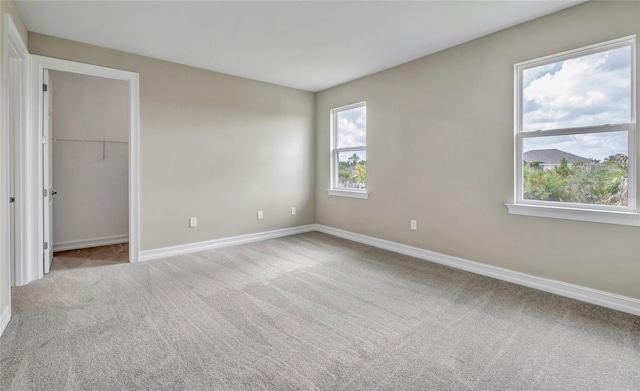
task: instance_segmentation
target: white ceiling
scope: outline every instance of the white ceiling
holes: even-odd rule
[[[248,78],[315,92],[395,66],[423,56],[574,5],[584,0],[542,1],[471,1],[343,1],[293,1],[283,2],[263,1],[241,2],[182,1],[15,1],[29,31],[45,34]]]

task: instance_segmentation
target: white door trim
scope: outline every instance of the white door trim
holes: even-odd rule
[[[129,82],[130,103],[129,168],[129,262],[137,262],[139,258],[139,119],[139,77],[138,73],[70,61],[36,55],[32,55],[32,94],[31,98],[32,122],[31,130],[33,138],[32,148],[36,152],[30,174],[37,180],[37,191],[33,193],[33,205],[37,211],[35,220],[37,233],[32,239],[31,247],[37,250],[32,260],[35,273],[31,275],[31,280],[42,278],[44,274],[42,258],[43,250],[43,217],[44,213],[42,199],[43,182],[42,177],[43,158],[42,147],[43,128],[42,123],[42,95],[43,69],[62,71],[125,81]]]
[[[27,104],[29,65],[30,58],[29,53],[11,17],[7,13],[4,18],[4,49],[2,54],[4,63],[1,85],[4,100],[3,101],[0,138],[3,149],[0,153],[0,164],[2,168],[0,175],[6,189],[5,194],[0,194],[1,205],[0,215],[6,230],[5,240],[7,245],[2,256],[6,257],[6,271],[2,273],[4,280],[2,284],[4,288],[0,295],[7,298],[7,304],[4,308],[0,308],[0,336],[3,333],[11,317],[11,297],[12,275],[15,279],[14,283],[18,283],[24,272],[20,267],[18,259],[26,259],[24,237],[19,230],[24,219],[25,181],[24,169],[26,161],[24,154],[24,137],[27,127]],[[10,176],[8,159],[10,155],[8,148],[14,148],[15,195],[17,200],[15,207],[14,223],[15,229],[15,247],[14,255],[16,260],[14,266],[16,270],[12,270],[10,249],[9,242],[10,238],[9,207],[9,184]],[[11,102],[18,106],[18,113],[15,123],[16,128],[10,128],[8,114]],[[10,65],[10,57],[19,61],[20,76],[18,80],[10,79],[10,73],[15,69]],[[17,83],[14,92],[18,97],[17,101],[8,87],[10,80]],[[9,132],[15,132],[14,145],[9,145]]]
[[[43,93],[43,109],[45,113],[42,123],[43,125],[43,140],[42,144],[43,162],[43,169],[42,173],[43,179],[43,189],[44,193],[41,202],[43,203],[44,219],[43,229],[45,246],[43,259],[44,269],[44,274],[49,274],[53,256],[53,250],[51,245],[53,241],[53,197],[52,193],[53,189],[52,183],[53,177],[53,142],[52,138],[53,124],[53,118],[52,114],[53,104],[53,88],[48,69],[45,69],[43,73],[43,84],[47,84],[47,91]]]

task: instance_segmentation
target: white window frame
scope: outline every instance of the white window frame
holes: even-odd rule
[[[338,126],[337,119],[340,112],[367,106],[366,100],[344,106],[338,107],[330,110],[330,151],[331,155],[330,160],[330,182],[330,187],[327,191],[329,195],[364,199],[368,199],[368,184],[366,189],[347,189],[337,187],[338,179],[338,172],[339,166],[338,157],[340,152],[354,152],[367,151],[367,145],[354,147],[341,148],[337,148],[338,136]]]
[[[640,226],[640,216],[637,212],[637,172],[636,147],[637,143],[636,130],[636,36],[634,35],[528,61],[519,63],[514,65],[515,80],[514,125],[515,132],[514,173],[514,197],[515,203],[506,204],[510,214],[533,216],[626,225]],[[611,124],[574,128],[567,128],[532,131],[524,131],[522,113],[523,95],[523,71],[536,67],[627,46],[630,47],[632,60],[631,71],[630,122],[622,124]],[[523,147],[524,139],[529,138],[579,134],[616,132],[614,131],[627,131],[628,137],[628,155],[629,159],[628,176],[628,206],[615,206],[532,200],[523,199]]]

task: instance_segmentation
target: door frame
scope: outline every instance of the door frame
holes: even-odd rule
[[[43,158],[42,141],[44,136],[43,131],[43,91],[42,87],[44,69],[62,71],[125,81],[129,83],[130,116],[129,129],[129,262],[134,263],[139,261],[139,139],[140,135],[139,114],[139,77],[138,73],[82,63],[36,55],[31,55],[31,67],[32,97],[31,95],[32,123],[31,130],[34,136],[32,146],[36,151],[36,157],[33,161],[32,174],[36,178],[38,191],[34,192],[32,205],[36,208],[36,223],[37,235],[33,236],[32,247],[37,251],[32,260],[34,264],[33,269],[37,274],[32,275],[31,280],[42,278],[44,274],[43,251],[44,237],[43,226],[44,222],[43,193]]]
[[[11,319],[11,291],[12,281],[16,284],[22,282],[21,278],[25,273],[23,260],[27,259],[26,248],[26,239],[23,233],[24,213],[26,201],[27,179],[25,172],[27,161],[24,151],[28,121],[28,92],[30,56],[26,46],[10,15],[5,14],[4,19],[3,39],[4,49],[2,54],[4,66],[2,72],[2,90],[3,98],[0,140],[3,140],[0,163],[1,168],[0,177],[6,190],[0,196],[1,203],[0,212],[6,233],[4,239],[7,245],[1,257],[6,257],[6,270],[3,274],[5,281],[1,284],[5,289],[0,294],[0,298],[6,295],[8,305],[0,309],[0,336]],[[10,214],[9,197],[11,196],[9,183],[10,179],[9,148],[13,148],[14,195],[16,199],[14,206],[14,220],[10,222]],[[17,115],[15,119],[15,128],[10,128],[8,112],[11,107],[10,102],[17,107]],[[11,259],[11,250],[9,241],[11,236],[11,223],[14,227],[14,260]],[[21,76],[16,80],[10,73],[19,70]],[[10,132],[14,132],[13,143],[9,146]],[[14,67],[10,59],[19,60],[19,65]],[[15,88],[7,88],[11,83],[15,83]]]
[[[48,274],[53,260],[53,233],[52,228],[53,224],[53,190],[52,181],[53,177],[52,173],[53,167],[53,125],[52,121],[53,89],[52,81],[49,74],[49,70],[45,68],[43,72],[43,86],[47,84],[47,91],[43,93],[43,141],[42,145],[43,157],[43,187],[44,191],[43,208],[43,217],[44,241],[49,245],[44,248],[43,256],[44,274]]]

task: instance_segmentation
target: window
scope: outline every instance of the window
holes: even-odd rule
[[[635,113],[635,37],[617,40],[527,62],[516,64],[516,183],[515,205],[509,205],[510,213],[525,214],[593,221],[640,225],[636,209],[636,163],[635,156],[636,136]],[[610,216],[627,214],[624,222],[614,222]],[[579,211],[572,218],[567,210]],[[589,214],[600,216],[586,218]]]
[[[331,110],[331,184],[330,195],[339,195],[360,198],[367,198],[366,185],[366,163],[367,159],[366,142],[366,101]]]

